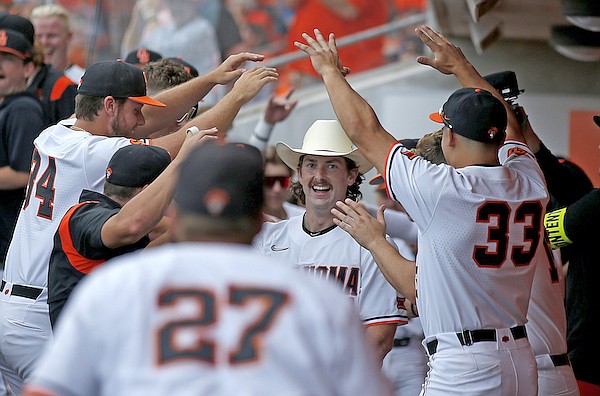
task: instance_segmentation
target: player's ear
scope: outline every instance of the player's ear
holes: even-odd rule
[[[110,96],[105,96],[103,100],[103,107],[107,114],[111,115],[111,116],[115,114],[117,110],[118,104],[117,100],[114,97]]]

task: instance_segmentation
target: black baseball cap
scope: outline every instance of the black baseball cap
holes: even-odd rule
[[[171,161],[169,153],[161,147],[136,144],[132,144],[121,148],[115,152],[109,162],[106,172],[106,181],[114,185],[129,187],[142,187],[150,183],[159,176]]]
[[[470,139],[482,142],[502,142],[506,136],[507,118],[506,110],[502,102],[487,91],[479,88],[463,88],[454,92],[444,104],[438,113],[432,113],[429,118],[434,121],[445,125],[450,128],[453,132]]]
[[[31,45],[33,45],[35,36],[35,32],[33,23],[28,19],[20,15],[4,13],[0,15],[0,29],[10,29],[16,31],[20,33],[28,40]]]
[[[183,66],[186,71],[193,77],[198,77],[199,73],[197,69],[192,65],[180,57],[173,57],[169,58],[166,59],[168,59],[178,63]]]
[[[140,68],[117,59],[116,61],[103,61],[95,63],[88,67],[81,79],[78,89],[78,94],[90,96],[101,97],[112,96],[116,98],[128,98],[133,101],[143,104],[160,107],[165,107],[165,104],[147,96],[146,86],[147,84],[144,72]]]
[[[181,164],[179,178],[175,191],[174,200],[179,209],[216,218],[236,218],[260,215],[264,199],[263,192],[263,180],[264,176],[263,163],[261,152],[253,146],[239,143],[220,143],[210,141],[194,149]]]
[[[135,65],[145,65],[150,62],[154,62],[162,59],[162,55],[154,51],[150,50],[146,48],[138,48],[133,50],[126,56],[125,61],[127,63]]]
[[[0,29],[0,52],[9,53],[15,55],[24,60],[31,59],[32,53],[32,44],[26,39],[24,35],[16,31],[9,29]]]

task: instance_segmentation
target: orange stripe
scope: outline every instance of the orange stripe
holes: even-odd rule
[[[66,88],[71,85],[75,85],[75,83],[67,77],[65,76],[61,76],[55,83],[52,89],[49,100],[51,101],[55,101],[61,98]]]
[[[393,199],[391,196],[390,191],[388,188],[387,181],[389,176],[388,171],[388,163],[390,155],[393,150],[397,145],[401,145],[402,144],[398,142],[393,144],[392,144],[388,151],[384,165],[384,172],[383,176],[384,180],[384,184],[386,185],[386,193],[389,199]]]
[[[96,267],[107,260],[95,260],[89,259],[81,255],[74,246],[69,226],[70,220],[76,210],[86,204],[95,203],[99,201],[87,201],[78,204],[70,208],[61,221],[58,231],[64,253],[65,253],[70,264],[76,269],[84,274],[88,274]]]
[[[408,323],[408,321],[407,320],[399,319],[395,319],[397,320],[383,321],[373,322],[362,326],[368,327],[376,325],[396,324],[400,324],[404,325]]]

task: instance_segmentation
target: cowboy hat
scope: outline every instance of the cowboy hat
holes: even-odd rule
[[[292,169],[297,169],[300,157],[304,155],[309,155],[335,157],[345,157],[352,160],[357,166],[360,173],[364,174],[374,167],[370,162],[359,153],[358,149],[353,147],[352,143],[337,120],[316,120],[306,132],[301,149],[293,149],[283,142],[276,143],[276,152],[286,165]]]

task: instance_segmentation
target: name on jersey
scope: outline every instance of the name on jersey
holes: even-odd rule
[[[357,296],[360,276],[360,268],[354,267],[349,268],[344,266],[305,266],[304,269],[310,274],[321,279],[331,280],[339,283],[350,296]]]

